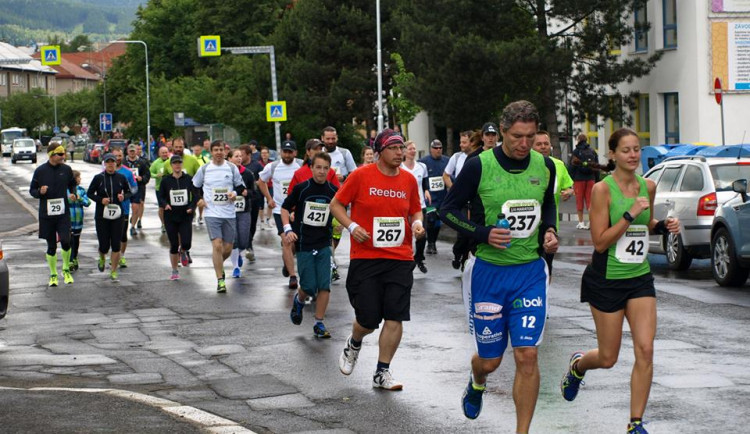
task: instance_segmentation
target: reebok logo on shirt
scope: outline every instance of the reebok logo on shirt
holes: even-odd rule
[[[401,199],[406,199],[406,192],[402,191],[397,191],[389,189],[381,189],[374,187],[370,187],[369,192],[369,196],[391,197]]]

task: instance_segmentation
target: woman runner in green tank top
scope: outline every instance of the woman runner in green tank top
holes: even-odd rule
[[[641,153],[639,139],[634,131],[623,127],[612,134],[608,143],[610,156],[616,168],[612,175],[594,186],[590,214],[592,240],[595,248],[591,264],[587,267],[582,278],[581,301],[589,303],[596,328],[598,348],[573,354],[561,384],[563,397],[569,401],[574,400],[585,372],[592,369],[611,368],[617,361],[621,345],[623,321],[627,317],[633,340],[635,359],[631,380],[630,421],[627,433],[646,433],[641,420],[646,407],[653,376],[653,343],[656,330],[656,302],[654,285],[647,257],[649,233],[679,233],[679,220],[674,218],[658,221],[652,218],[652,212],[656,183],[636,175]]]

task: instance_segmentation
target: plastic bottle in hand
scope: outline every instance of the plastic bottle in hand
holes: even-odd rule
[[[499,213],[501,214],[498,214],[496,223],[495,227],[503,229],[510,229],[510,224],[508,220],[506,218],[504,213]],[[511,246],[511,242],[509,242],[504,244],[505,247],[508,248]]]

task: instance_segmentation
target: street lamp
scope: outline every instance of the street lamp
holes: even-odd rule
[[[106,87],[106,69],[99,68],[99,67],[93,64],[83,63],[81,66],[86,69],[93,68],[99,73],[102,78],[103,84],[103,90],[104,108],[103,112],[107,114],[107,110]]]
[[[376,4],[377,44],[377,65],[378,97],[377,101],[378,105],[378,132],[383,131],[383,121],[382,80],[382,60],[381,37],[381,29],[380,25],[381,21],[380,14],[380,0],[376,0]]]
[[[114,40],[109,43],[141,44],[144,46],[145,52],[145,62],[146,84],[146,93],[147,115],[147,135],[146,139],[148,151],[149,159],[150,161],[152,157],[150,144],[151,142],[150,108],[149,80],[149,71],[148,54],[148,50],[146,42],[139,40]]]

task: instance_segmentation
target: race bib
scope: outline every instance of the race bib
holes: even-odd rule
[[[510,224],[511,237],[515,238],[526,238],[531,236],[539,226],[541,218],[541,206],[537,200],[509,200],[504,203],[502,207],[502,211]]]
[[[288,191],[289,187],[291,181],[289,180],[287,181],[281,181],[280,183],[282,187],[282,193],[283,197],[286,197],[288,195]]]
[[[336,175],[341,175],[341,168],[337,166],[333,168]]]
[[[133,174],[136,179],[140,176],[139,174],[139,170],[136,166],[136,168],[131,168],[131,170]]]
[[[238,195],[235,199],[234,205],[235,207],[235,211],[238,212],[244,212],[245,210],[246,204],[246,200],[244,196],[242,196]]]
[[[649,232],[647,225],[631,225],[617,242],[616,247],[615,256],[617,260],[623,263],[636,264],[642,263],[646,260],[648,252]]]
[[[214,188],[212,192],[213,196],[213,202],[217,204],[223,205],[229,203],[229,188]]]
[[[122,211],[120,205],[114,204],[109,204],[104,207],[103,213],[103,218],[109,220],[115,220],[121,217]]]
[[[187,205],[188,201],[188,189],[176,189],[170,191],[170,204],[173,206],[183,206]]]
[[[63,215],[65,210],[64,203],[64,199],[60,198],[55,199],[47,199],[47,216],[58,216]]]
[[[444,180],[441,176],[438,176],[434,177],[429,177],[428,179],[429,185],[429,189],[432,193],[433,192],[443,191],[445,188]]]
[[[305,204],[305,210],[303,218],[303,223],[310,226],[322,227],[326,226],[329,218],[330,209],[329,208],[329,204],[325,203],[319,203],[308,201]]]
[[[373,246],[377,248],[382,248],[397,247],[402,245],[405,237],[405,222],[403,217],[375,217],[373,220]]]

